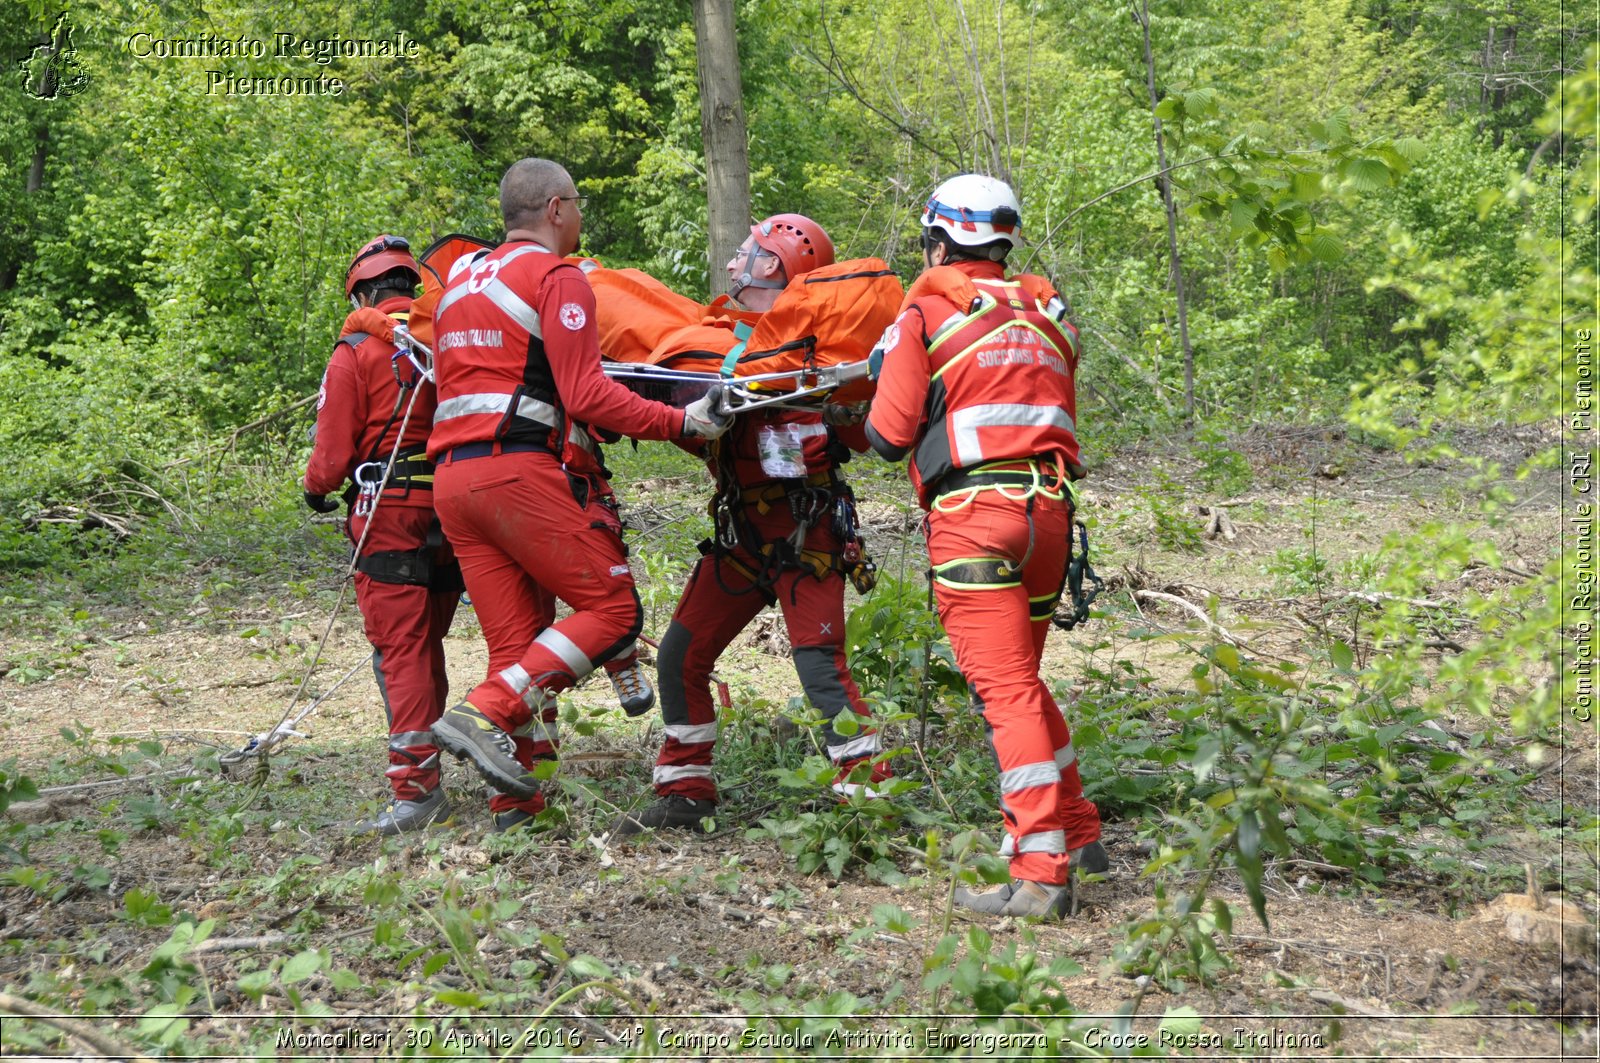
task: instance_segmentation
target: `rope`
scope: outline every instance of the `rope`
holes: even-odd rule
[[[271,729],[258,735],[233,755],[236,761],[249,756],[265,757],[278,745],[295,733],[294,729],[324,698],[352,675],[364,662],[358,662],[337,684],[291,720],[293,714],[319,664],[358,567],[362,549],[373,527],[374,518],[393,472],[420,389],[413,386],[381,479],[367,511],[364,526],[341,581],[340,592],[305,674],[278,721]],[[424,375],[432,381],[432,351],[411,337],[405,325],[398,323],[395,327],[396,346],[406,349],[414,346],[422,351],[429,363]]]

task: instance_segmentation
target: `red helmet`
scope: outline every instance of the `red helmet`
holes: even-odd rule
[[[374,238],[358,251],[352,260],[346,274],[346,296],[350,296],[359,282],[376,278],[397,268],[404,268],[413,275],[413,285],[421,283],[420,269],[410,251],[408,241],[401,237],[385,234]]]
[[[819,224],[810,218],[795,213],[782,213],[770,217],[751,227],[751,233],[757,245],[777,256],[788,279],[792,280],[808,272],[835,263],[835,251],[831,240]]]

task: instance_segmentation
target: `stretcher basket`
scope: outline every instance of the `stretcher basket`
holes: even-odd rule
[[[680,407],[686,406],[704,396],[710,389],[719,387],[724,390],[728,407],[735,413],[767,408],[817,408],[842,388],[870,377],[868,361],[861,361],[739,376],[725,376],[719,372],[674,368],[642,363],[602,361],[603,372],[642,397]]]

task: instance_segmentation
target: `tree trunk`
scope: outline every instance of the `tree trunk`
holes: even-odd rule
[[[1159,103],[1155,82],[1155,70],[1150,35],[1148,0],[1141,0],[1141,9],[1135,16],[1142,27],[1148,89],[1158,155],[1158,183],[1162,196],[1166,217],[1171,268],[1170,273],[1175,292],[1181,348],[1183,353],[1185,406],[1185,418],[1192,423],[1195,412],[1194,371],[1194,355],[1188,331],[1186,299],[1180,253],[1177,238],[1176,210],[1167,168],[1161,119],[1155,113]]]
[[[746,122],[742,104],[742,89],[732,0],[694,0],[695,24],[701,103],[701,122],[707,177],[709,290],[715,290],[719,269],[749,233],[750,209]]]

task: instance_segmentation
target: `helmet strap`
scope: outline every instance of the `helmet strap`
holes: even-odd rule
[[[754,243],[746,254],[743,262],[734,277],[729,289],[729,296],[737,300],[740,293],[747,288],[770,289],[782,289],[787,287],[787,283],[768,278],[759,278],[754,275],[755,264],[764,249]]]

